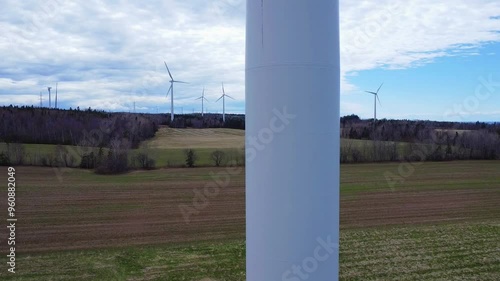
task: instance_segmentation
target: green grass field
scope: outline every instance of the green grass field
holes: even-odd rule
[[[468,280],[496,281],[500,276],[499,234],[500,226],[487,223],[464,223],[413,227],[401,227],[342,230],[341,234],[340,269],[341,280],[455,280],[459,281]],[[44,254],[23,255],[16,277],[3,274],[2,280],[128,280],[167,280],[171,281],[196,280],[245,281],[245,245],[243,241],[230,241],[225,243],[201,243],[173,246],[162,245],[113,249],[78,251],[68,251]]]
[[[213,151],[220,150],[224,152],[226,156],[226,163],[233,162],[243,163],[244,131],[231,129],[175,129],[162,127],[153,139],[147,141],[141,144],[141,148],[131,150],[130,159],[140,151],[146,151],[155,160],[157,168],[168,167],[181,167],[185,165],[185,149],[193,149],[196,154],[196,166],[205,167],[214,165],[211,155]],[[55,155],[57,145],[43,144],[23,144],[27,156],[25,162],[30,163],[33,158],[47,157]],[[75,163],[80,163],[81,159],[81,154],[90,152],[92,149],[96,154],[99,148],[92,148],[65,145],[60,146],[68,151],[75,157]],[[7,145],[4,143],[0,143],[0,152],[7,151]]]
[[[218,128],[216,129],[176,129],[165,127],[161,127],[154,138],[142,143],[140,148],[131,150],[130,156],[131,160],[139,151],[146,151],[151,158],[155,160],[157,168],[170,167],[184,167],[186,158],[185,153],[185,149],[194,149],[196,156],[195,166],[204,167],[214,166],[214,162],[211,157],[212,152],[219,149],[225,153],[225,163],[237,163],[237,165],[242,165],[244,161],[244,136],[245,132],[242,130]],[[50,158],[50,156],[56,155],[56,145],[38,144],[24,144],[27,155],[25,162],[29,163],[34,159],[38,159],[42,157]],[[372,152],[372,141],[367,140],[345,139],[341,139],[341,146],[346,149],[353,148],[360,150],[362,154],[368,154]],[[92,149],[96,154],[99,148],[89,148],[66,145],[62,147],[74,157],[76,165],[80,163],[82,154],[90,152]],[[397,149],[401,154],[409,144],[406,143],[397,143]],[[5,143],[0,143],[0,151],[7,151]],[[380,142],[389,145],[394,142]]]
[[[157,167],[181,167],[185,165],[185,149],[193,149],[197,157],[196,165],[204,167],[209,166],[214,166],[214,162],[211,158],[212,151],[221,150],[226,154],[227,162],[243,162],[244,135],[246,133],[242,130],[218,128],[219,129],[177,129],[165,127],[161,127],[153,139],[144,142],[141,146],[142,149],[147,149],[156,161]]]
[[[234,281],[245,280],[244,205],[244,173],[232,176],[230,185],[217,197],[189,224],[184,223],[178,209],[178,204],[191,202],[194,188],[198,188],[211,181],[211,173],[222,172],[224,168],[166,169],[133,172],[125,175],[109,176],[96,175],[89,171],[70,169],[63,171],[63,182],[57,182],[52,168],[20,167],[17,174],[20,227],[16,275],[8,274],[5,262],[0,274],[0,280],[204,280]],[[341,222],[340,273],[343,280],[500,280],[500,161],[495,161],[422,162],[405,180],[390,188],[383,174],[388,171],[397,172],[400,165],[396,163],[341,165]],[[1,200],[0,209],[6,209],[6,200]],[[3,172],[0,179],[4,183],[6,179]]]

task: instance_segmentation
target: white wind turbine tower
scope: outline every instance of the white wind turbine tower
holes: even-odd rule
[[[380,100],[378,96],[379,91],[383,84],[383,82],[379,87],[376,92],[368,91],[364,91],[366,92],[374,95],[374,116],[373,131],[375,136],[376,119],[377,115],[377,99],[379,103],[381,106]]]
[[[49,95],[49,110],[51,107],[51,88],[53,87],[47,87]]]
[[[166,63],[167,62],[164,62],[167,69],[169,75],[171,79],[169,82],[171,83],[171,85],[167,93],[166,97],[168,97],[168,96],[171,91],[171,121],[175,120],[174,119],[174,83],[186,83],[187,85],[187,82],[180,81],[174,80],[174,79]]]
[[[201,114],[203,118],[204,115],[204,100],[208,101],[204,96],[205,89],[203,88],[202,96],[196,99],[196,100],[201,99],[202,105],[202,109]]]
[[[339,198],[340,160],[340,75],[339,0],[283,0],[261,1],[251,0],[247,2],[245,85],[245,135],[247,144],[245,148],[246,247],[246,281],[286,280],[339,281],[339,232],[340,202]],[[306,91],[310,98],[304,103],[303,96]],[[256,145],[255,136],[259,136],[260,144]]]
[[[223,122],[225,122],[225,98],[226,96],[234,100],[235,99],[230,96],[226,94],[225,95],[224,85],[222,82],[222,90],[223,94],[222,95],[216,102],[218,102],[221,98],[223,101]]]

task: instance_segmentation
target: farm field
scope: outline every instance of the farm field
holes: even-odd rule
[[[146,151],[156,162],[156,167],[181,167],[185,165],[185,150],[189,148],[195,151],[197,157],[196,166],[215,166],[211,157],[211,153],[216,150],[222,150],[226,155],[228,161],[243,163],[244,134],[244,130],[228,129],[176,129],[165,127],[161,127],[154,138],[142,143],[140,149],[132,149],[130,155],[132,157],[140,151]],[[30,163],[32,159],[38,159],[42,157],[50,158],[56,155],[56,151],[57,145],[45,144],[23,144],[27,155],[25,161]],[[75,159],[76,164],[80,164],[82,152],[88,153],[93,150],[96,154],[98,150],[97,146],[93,148],[66,145],[59,146],[68,151]],[[4,143],[0,143],[0,152],[7,151],[7,145]]]
[[[60,182],[51,168],[19,167],[17,171],[17,214],[19,221],[17,231],[17,275],[9,275],[5,269],[0,271],[0,280],[197,280],[245,280],[245,244],[244,170],[221,168],[182,168],[139,171],[117,176],[101,176],[79,169],[63,169]],[[397,173],[399,163],[341,165],[341,280],[500,280],[500,161],[459,161],[454,162],[428,162],[415,167],[415,171],[391,188],[384,176],[387,171]],[[227,182],[218,194],[204,200],[197,197],[206,185],[216,182]],[[195,206],[197,211],[188,216],[180,210]],[[6,210],[6,200],[1,200],[0,209]],[[1,173],[0,180],[6,182],[6,173]],[[3,227],[0,235],[6,238],[6,231]],[[4,190],[2,198],[7,198]]]
[[[196,165],[204,167],[209,166],[215,166],[211,157],[211,153],[216,150],[223,151],[228,159],[226,161],[237,162],[240,166],[244,161],[244,142],[245,130],[219,128],[211,129],[193,129],[187,128],[183,129],[169,128],[162,125],[153,139],[141,143],[141,148],[149,150],[156,162],[158,167],[182,167],[185,163],[185,149],[193,149],[197,156]]]
[[[243,130],[220,128],[215,128],[197,129],[185,128],[181,129],[171,128],[164,126],[160,126],[159,130],[156,132],[155,137],[147,141],[143,142],[143,144],[152,148],[169,149],[183,149],[190,148],[194,149],[199,148],[215,148],[219,149],[230,148],[240,148],[244,147],[244,141],[245,131]]]
[[[183,167],[185,164],[185,149],[193,149],[196,154],[196,166],[203,167],[208,167],[215,166],[211,157],[212,151],[219,150],[225,153],[227,163],[232,162],[242,166],[244,159],[244,130],[218,128],[214,129],[178,129],[161,126],[155,137],[142,143],[140,149],[131,149],[130,158],[140,152],[147,152],[150,157],[154,159],[158,168],[173,167]],[[57,146],[48,144],[24,144],[25,151],[27,154],[25,162],[30,163],[34,159],[39,159],[42,157],[49,159],[56,155]],[[372,152],[372,148],[373,142],[369,140],[347,139],[341,139],[341,146],[347,150],[355,148],[359,150],[361,154],[369,159]],[[65,145],[59,146],[69,152],[74,158],[75,166],[81,162],[81,154],[88,153],[93,150],[97,154],[99,148],[92,148]],[[408,143],[399,142],[396,147],[401,154],[408,147]],[[0,152],[8,150],[5,143],[0,143]],[[390,145],[394,142],[380,142],[380,144]],[[414,147],[422,146],[420,143]],[[105,154],[107,150],[105,147]]]

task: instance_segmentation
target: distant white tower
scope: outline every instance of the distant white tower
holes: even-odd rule
[[[202,96],[198,98],[196,98],[196,100],[201,99],[202,105],[201,115],[203,118],[204,114],[204,100],[208,101],[204,96],[205,89],[203,87]]]
[[[339,110],[340,88],[339,27],[339,9],[338,0],[279,0],[265,1],[247,0],[246,60],[246,256],[246,281],[290,280],[327,281],[339,280],[339,153],[340,133]]]
[[[223,93],[220,98],[215,102],[218,102],[221,98],[223,102],[223,123],[225,123],[225,97],[228,97],[234,100],[235,99],[225,93],[224,85],[222,82],[222,93]]]
[[[173,121],[175,116],[174,113],[174,83],[183,83],[187,84],[187,82],[186,82],[175,80],[174,79],[165,61],[164,63],[171,79],[170,81],[169,81],[171,85],[168,91],[166,96],[168,97],[168,96],[171,92],[171,117],[170,121],[172,122]]]
[[[49,95],[49,110],[51,107],[51,88],[53,87],[47,87]]]

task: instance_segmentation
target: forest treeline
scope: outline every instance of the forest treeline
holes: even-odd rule
[[[141,142],[154,136],[160,125],[165,125],[178,128],[225,128],[245,129],[245,115],[226,115],[226,123],[222,123],[222,116],[218,114],[193,114],[177,115],[173,123],[168,114],[109,113],[90,109],[83,110],[77,109],[62,110],[42,108],[9,106],[0,108],[0,165],[27,165],[61,167],[76,167],[94,170],[99,173],[119,173],[134,169],[149,169],[156,168],[154,156],[143,148],[131,152],[131,149],[139,148]],[[340,162],[345,163],[378,162],[387,161],[434,161],[484,159],[500,159],[500,123],[487,123],[479,122],[471,123],[378,119],[375,125],[372,120],[363,120],[354,114],[340,118],[342,145],[340,151]],[[55,144],[53,153],[27,152],[25,144]],[[216,166],[221,165],[225,156],[219,152],[212,155]],[[193,166],[192,162],[187,154],[186,165]],[[244,161],[238,161],[239,165],[244,165]],[[191,160],[197,157],[191,156]]]
[[[110,113],[89,108],[84,110],[78,108],[66,110],[30,107],[5,106],[0,108],[0,142],[13,143],[51,144],[72,145],[85,145],[97,147],[109,147],[113,139],[127,139],[133,148],[137,148],[141,142],[154,136],[160,124],[176,128],[222,128],[245,129],[244,115],[226,114],[226,123],[222,122],[222,114],[205,114],[202,118],[201,114],[189,114],[177,115],[172,123],[168,114]]]
[[[483,159],[487,160],[500,159],[500,123],[470,122],[450,122],[399,120],[390,120],[382,119],[373,124],[373,120],[362,120],[355,115],[341,117],[341,135],[346,141],[341,150],[341,162],[367,162],[408,160],[413,161],[433,161],[456,160]],[[349,140],[374,140],[372,142],[355,143]]]
[[[203,117],[199,114],[190,114],[176,115],[176,116],[173,122],[170,122],[170,116],[168,116],[166,123],[169,127],[176,128],[225,128],[238,129],[245,130],[245,116],[241,114],[226,114],[226,122],[224,123],[222,119],[222,114],[205,113]]]
[[[137,148],[142,141],[153,137],[161,123],[166,121],[161,119],[161,115],[155,115],[120,113],[107,113],[103,111],[88,109],[84,110],[76,109],[63,110],[31,107],[21,107],[9,106],[0,108],[0,142],[9,143],[19,143],[73,145],[99,147],[110,147],[113,140],[127,140],[133,148]]]
[[[146,150],[140,149],[132,153],[130,149],[138,149],[141,142],[154,136],[160,125],[166,125],[177,128],[224,128],[244,129],[245,124],[243,115],[227,114],[225,124],[222,120],[222,114],[194,114],[176,115],[175,121],[171,122],[170,115],[164,114],[118,113],[110,113],[89,108],[84,110],[79,108],[66,110],[31,107],[6,106],[0,108],[0,165],[26,165],[93,169],[96,173],[107,174],[112,174],[125,172],[131,169],[151,169],[156,167],[154,157]],[[55,145],[53,152],[28,152],[25,144],[46,144]]]

